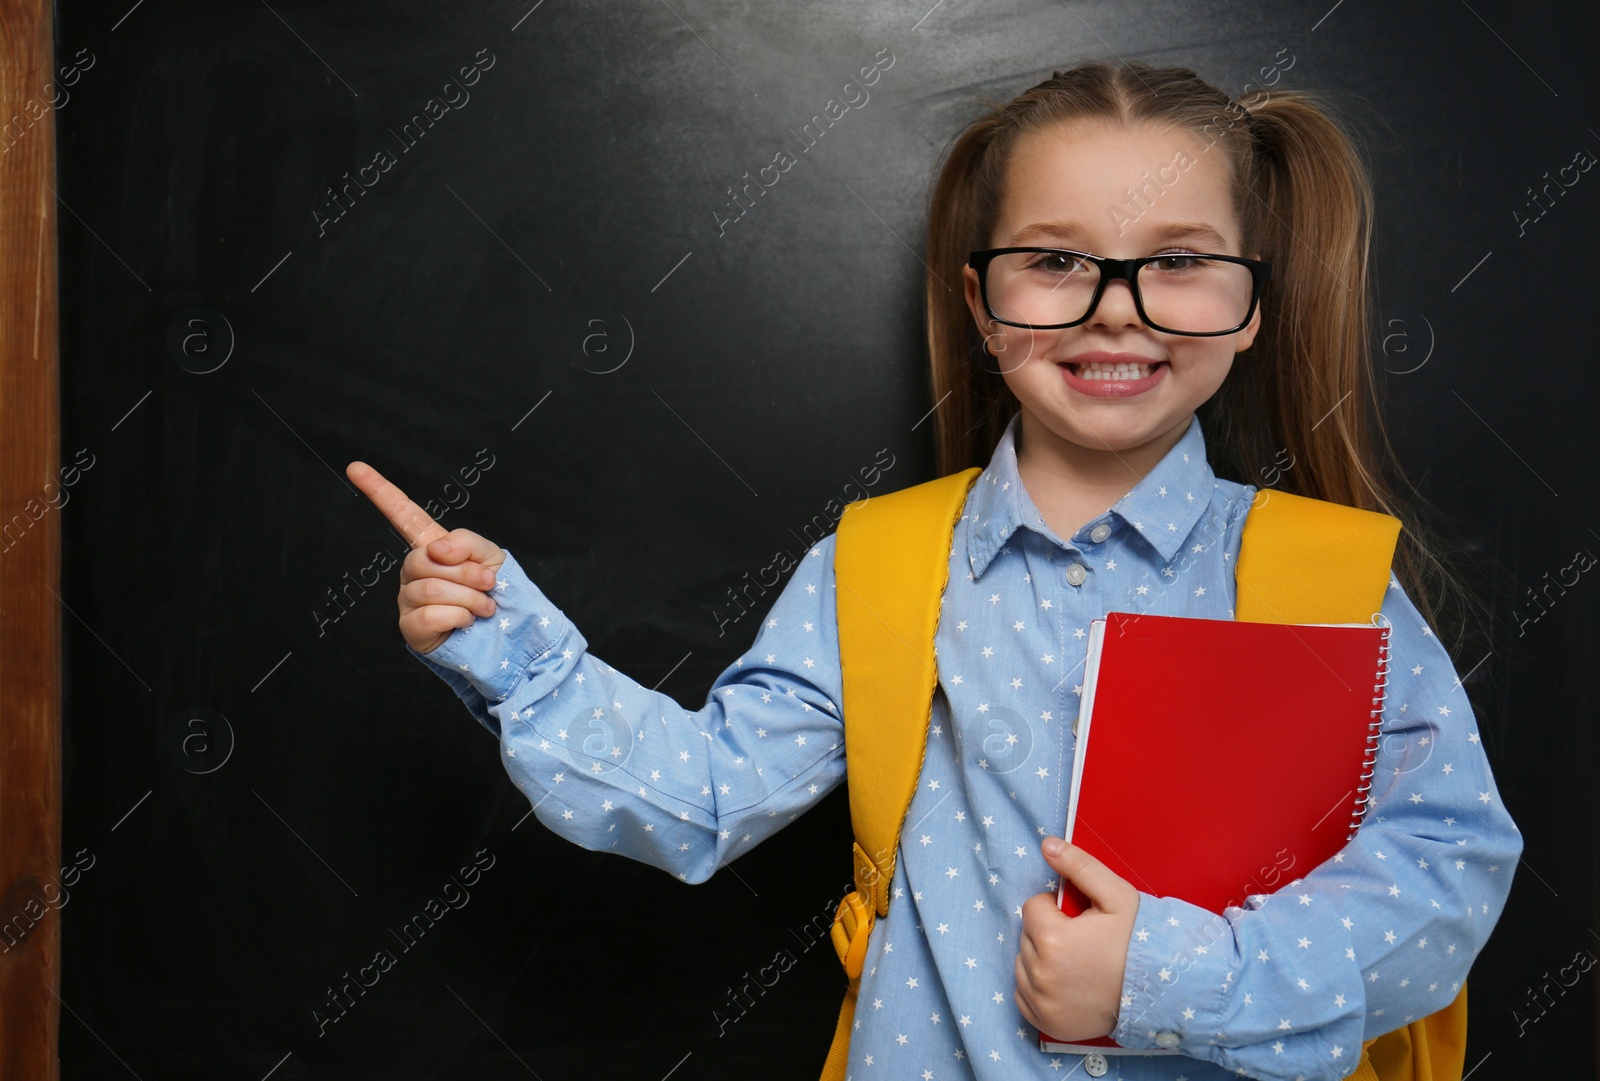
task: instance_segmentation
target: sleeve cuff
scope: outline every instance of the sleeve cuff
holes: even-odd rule
[[[488,712],[484,699],[466,678],[457,672],[437,664],[431,660],[432,654],[423,654],[406,642],[406,650],[446,683],[477,720],[499,740],[501,733],[501,728],[498,720]]]
[[[493,706],[507,699],[528,676],[532,668],[566,641],[566,652],[581,652],[586,646],[572,623],[527,576],[513,554],[506,549],[506,558],[498,571],[493,596],[497,610],[490,616],[476,618],[472,624],[455,630],[431,652],[423,655],[408,644],[406,649],[447,682],[473,713],[491,732],[500,735],[499,722],[488,712]]]
[[[1231,924],[1221,916],[1175,897],[1159,897],[1140,891],[1133,933],[1130,937],[1117,1025],[1110,1035],[1124,1048],[1144,1050],[1170,1050],[1200,1058],[1197,1048],[1210,1047],[1234,980],[1233,963],[1234,944]]]

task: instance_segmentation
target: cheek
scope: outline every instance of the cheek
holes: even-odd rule
[[[1018,393],[1019,385],[1034,384],[1060,378],[1055,365],[1045,359],[1051,352],[1048,337],[1041,333],[1021,328],[1002,327],[988,338],[985,344],[991,354],[988,362],[997,369],[1014,393]]]
[[[1233,342],[1231,338],[1224,344],[1214,341],[1206,342],[1198,340],[1178,346],[1169,346],[1169,358],[1173,363],[1173,367],[1184,369],[1195,384],[1209,384],[1214,389],[1221,386],[1234,364]]]
[[[1226,380],[1234,364],[1234,354],[1230,352],[1215,361],[1210,370],[1213,390],[1220,387]]]

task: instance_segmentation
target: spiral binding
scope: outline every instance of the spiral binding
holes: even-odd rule
[[[1383,705],[1386,699],[1386,689],[1388,681],[1390,627],[1384,626],[1381,634],[1379,650],[1378,678],[1374,688],[1373,705],[1363,763],[1363,770],[1356,790],[1357,796],[1346,840],[1353,839],[1357,834],[1362,819],[1367,812],[1378,750],[1382,735],[1381,730]]]

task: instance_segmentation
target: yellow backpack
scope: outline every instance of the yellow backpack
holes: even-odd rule
[[[887,915],[900,830],[920,776],[937,676],[933,648],[954,528],[969,489],[983,470],[971,469],[847,506],[838,525],[834,558],[849,800],[854,834],[854,889],[838,906],[831,937],[850,982],[822,1075],[823,1081],[842,1081],[867,941],[876,918]],[[1395,517],[1273,490],[1261,490],[1246,520],[1236,567],[1236,619],[1275,623],[1364,622],[1381,609],[1400,523]],[[1347,1081],[1460,1081],[1464,1061],[1467,1013],[1465,981],[1455,1001],[1437,1012],[1363,1044],[1362,1058]]]

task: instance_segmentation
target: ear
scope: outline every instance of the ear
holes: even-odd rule
[[[1262,304],[1258,302],[1251,319],[1246,326],[1235,334],[1235,352],[1245,352],[1251,347],[1260,327],[1262,316]],[[1261,257],[1259,253],[1254,253],[1247,257],[1258,261]]]
[[[1241,353],[1247,351],[1251,346],[1259,330],[1262,317],[1262,306],[1258,303],[1249,323],[1235,335],[1235,353]]]
[[[976,271],[969,265],[964,264],[962,270],[965,300],[981,336],[988,334],[990,321],[984,309],[979,279]]]

